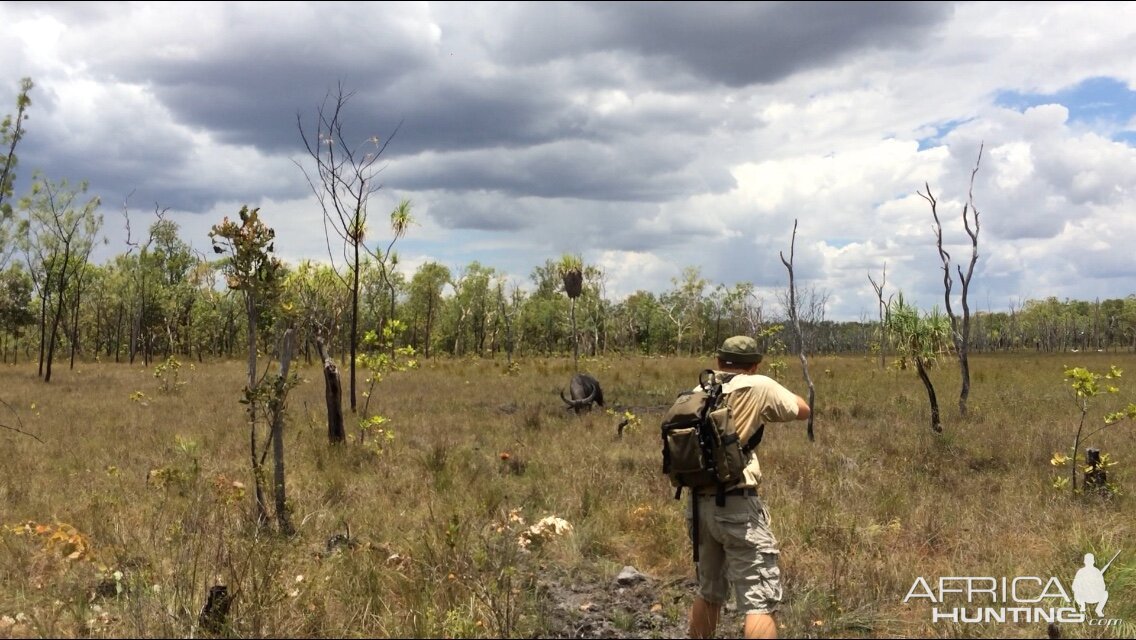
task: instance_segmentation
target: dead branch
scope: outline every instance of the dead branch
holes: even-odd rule
[[[5,424],[0,424],[0,428],[1,428],[30,437],[34,439],[42,444],[44,441],[34,434],[24,431],[22,428],[24,426],[18,414],[12,406],[7,402],[1,399],[0,401],[15,417],[17,422],[21,428],[13,427]]]
[[[814,406],[815,394],[815,388],[809,372],[807,359],[805,354],[803,334],[800,326],[798,310],[796,304],[796,291],[794,278],[793,263],[795,248],[795,239],[797,228],[797,220],[794,220],[794,224],[791,242],[789,261],[785,259],[783,252],[778,252],[782,262],[787,269],[789,277],[789,315],[797,342],[797,351],[802,365],[803,375],[808,387],[808,404],[810,408]],[[811,411],[807,423],[807,433],[810,441],[814,441],[814,415]]]

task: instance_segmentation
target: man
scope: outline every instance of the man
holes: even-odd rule
[[[1074,593],[1074,599],[1078,606],[1080,611],[1084,613],[1086,604],[1096,604],[1095,612],[1098,618],[1103,616],[1103,610],[1109,596],[1103,577],[1103,570],[1095,568],[1095,555],[1087,552],[1084,557],[1084,566],[1077,571],[1072,584],[1072,589]]]
[[[698,501],[698,522],[692,521],[695,510],[689,505],[686,512],[692,538],[698,541],[699,560],[697,564],[699,592],[692,605],[687,633],[692,638],[713,638],[722,605],[728,598],[731,584],[737,597],[738,611],[745,613],[744,638],[777,638],[775,614],[783,594],[778,565],[779,546],[770,528],[769,514],[756,492],[762,474],[755,454],[752,453],[743,474],[743,480],[729,489],[723,506],[717,506],[714,491],[704,491],[690,498]],[[731,376],[723,384],[741,441],[745,441],[763,423],[808,419],[811,411],[805,400],[769,377],[755,373],[762,359],[755,340],[749,336],[732,336],[718,348],[716,377]],[[699,535],[693,538],[693,526],[699,527]]]

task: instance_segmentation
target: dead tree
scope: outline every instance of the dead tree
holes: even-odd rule
[[[346,441],[342,404],[342,391],[339,371],[333,360],[327,355],[322,337],[316,339],[317,350],[323,365],[325,388],[325,400],[327,408],[328,424],[328,436],[330,444],[338,444]]]
[[[978,158],[971,174],[968,201],[963,205],[962,216],[964,228],[971,242],[971,257],[965,274],[960,265],[956,265],[961,287],[961,303],[963,312],[961,319],[953,312],[951,301],[952,280],[950,255],[943,246],[942,229],[937,210],[937,202],[931,192],[929,185],[925,183],[926,193],[918,193],[931,204],[938,252],[942,263],[945,307],[950,322],[952,338],[960,365],[961,385],[959,400],[960,415],[966,416],[970,382],[968,355],[968,347],[970,332],[970,312],[968,302],[968,292],[978,254],[979,212],[974,205],[973,192],[974,179],[979,169],[983,148],[980,144]],[[973,229],[970,223],[973,215]]]
[[[359,342],[359,325],[360,279],[365,254],[371,253],[365,243],[369,198],[383,186],[376,178],[382,167],[377,164],[398,127],[385,140],[373,135],[360,143],[350,142],[345,133],[344,108],[354,92],[346,92],[341,83],[336,92],[328,92],[317,112],[315,131],[313,137],[306,133],[301,117],[297,114],[297,125],[306,149],[315,165],[315,176],[304,165],[297,163],[303,172],[322,211],[329,259],[337,276],[348,289],[351,297],[351,318],[348,338],[349,358],[349,400],[351,413],[356,413],[356,367]],[[409,203],[405,201],[392,212],[391,221],[395,235],[383,256],[376,256],[382,270],[381,275],[388,284],[388,259],[395,239],[401,237],[409,220]],[[342,244],[342,256],[350,271],[349,278],[339,274],[332,246],[331,233],[335,233]]]
[[[790,322],[797,342],[797,351],[802,365],[803,375],[808,387],[808,404],[810,408],[814,406],[815,390],[813,382],[809,373],[808,362],[805,353],[804,341],[798,314],[793,266],[797,222],[795,219],[793,229],[789,260],[785,259],[783,252],[778,252],[782,262],[787,269],[789,277],[789,299],[788,310]],[[810,411],[807,423],[807,433],[810,441],[815,441],[813,415]]]
[[[885,302],[883,296],[883,290],[886,283],[886,263],[885,263],[881,279],[878,285],[869,273],[868,278],[876,294],[879,301],[880,331],[880,370],[886,369],[886,352],[887,338],[885,316],[885,311],[890,300]]]

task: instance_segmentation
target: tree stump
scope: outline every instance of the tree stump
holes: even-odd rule
[[[325,400],[327,408],[328,424],[328,436],[330,444],[337,444],[345,442],[346,438],[342,408],[342,393],[340,375],[337,367],[330,357],[326,355],[322,337],[316,340],[319,356],[323,362],[323,368],[325,384]]]
[[[202,629],[210,633],[216,634],[221,632],[227,623],[227,619],[232,599],[225,585],[214,585],[209,590],[206,602],[199,615],[199,624]]]
[[[1088,468],[1084,473],[1083,486],[1086,491],[1094,491],[1100,493],[1108,493],[1107,478],[1107,473],[1102,464],[1101,453],[1099,449],[1095,448],[1088,448],[1086,451],[1086,463]]]

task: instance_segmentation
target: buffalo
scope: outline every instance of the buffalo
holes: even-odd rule
[[[591,410],[592,403],[604,407],[603,391],[597,379],[590,375],[578,373],[571,378],[569,389],[570,398],[565,397],[564,390],[560,390],[560,397],[565,403],[567,408],[578,414]]]

